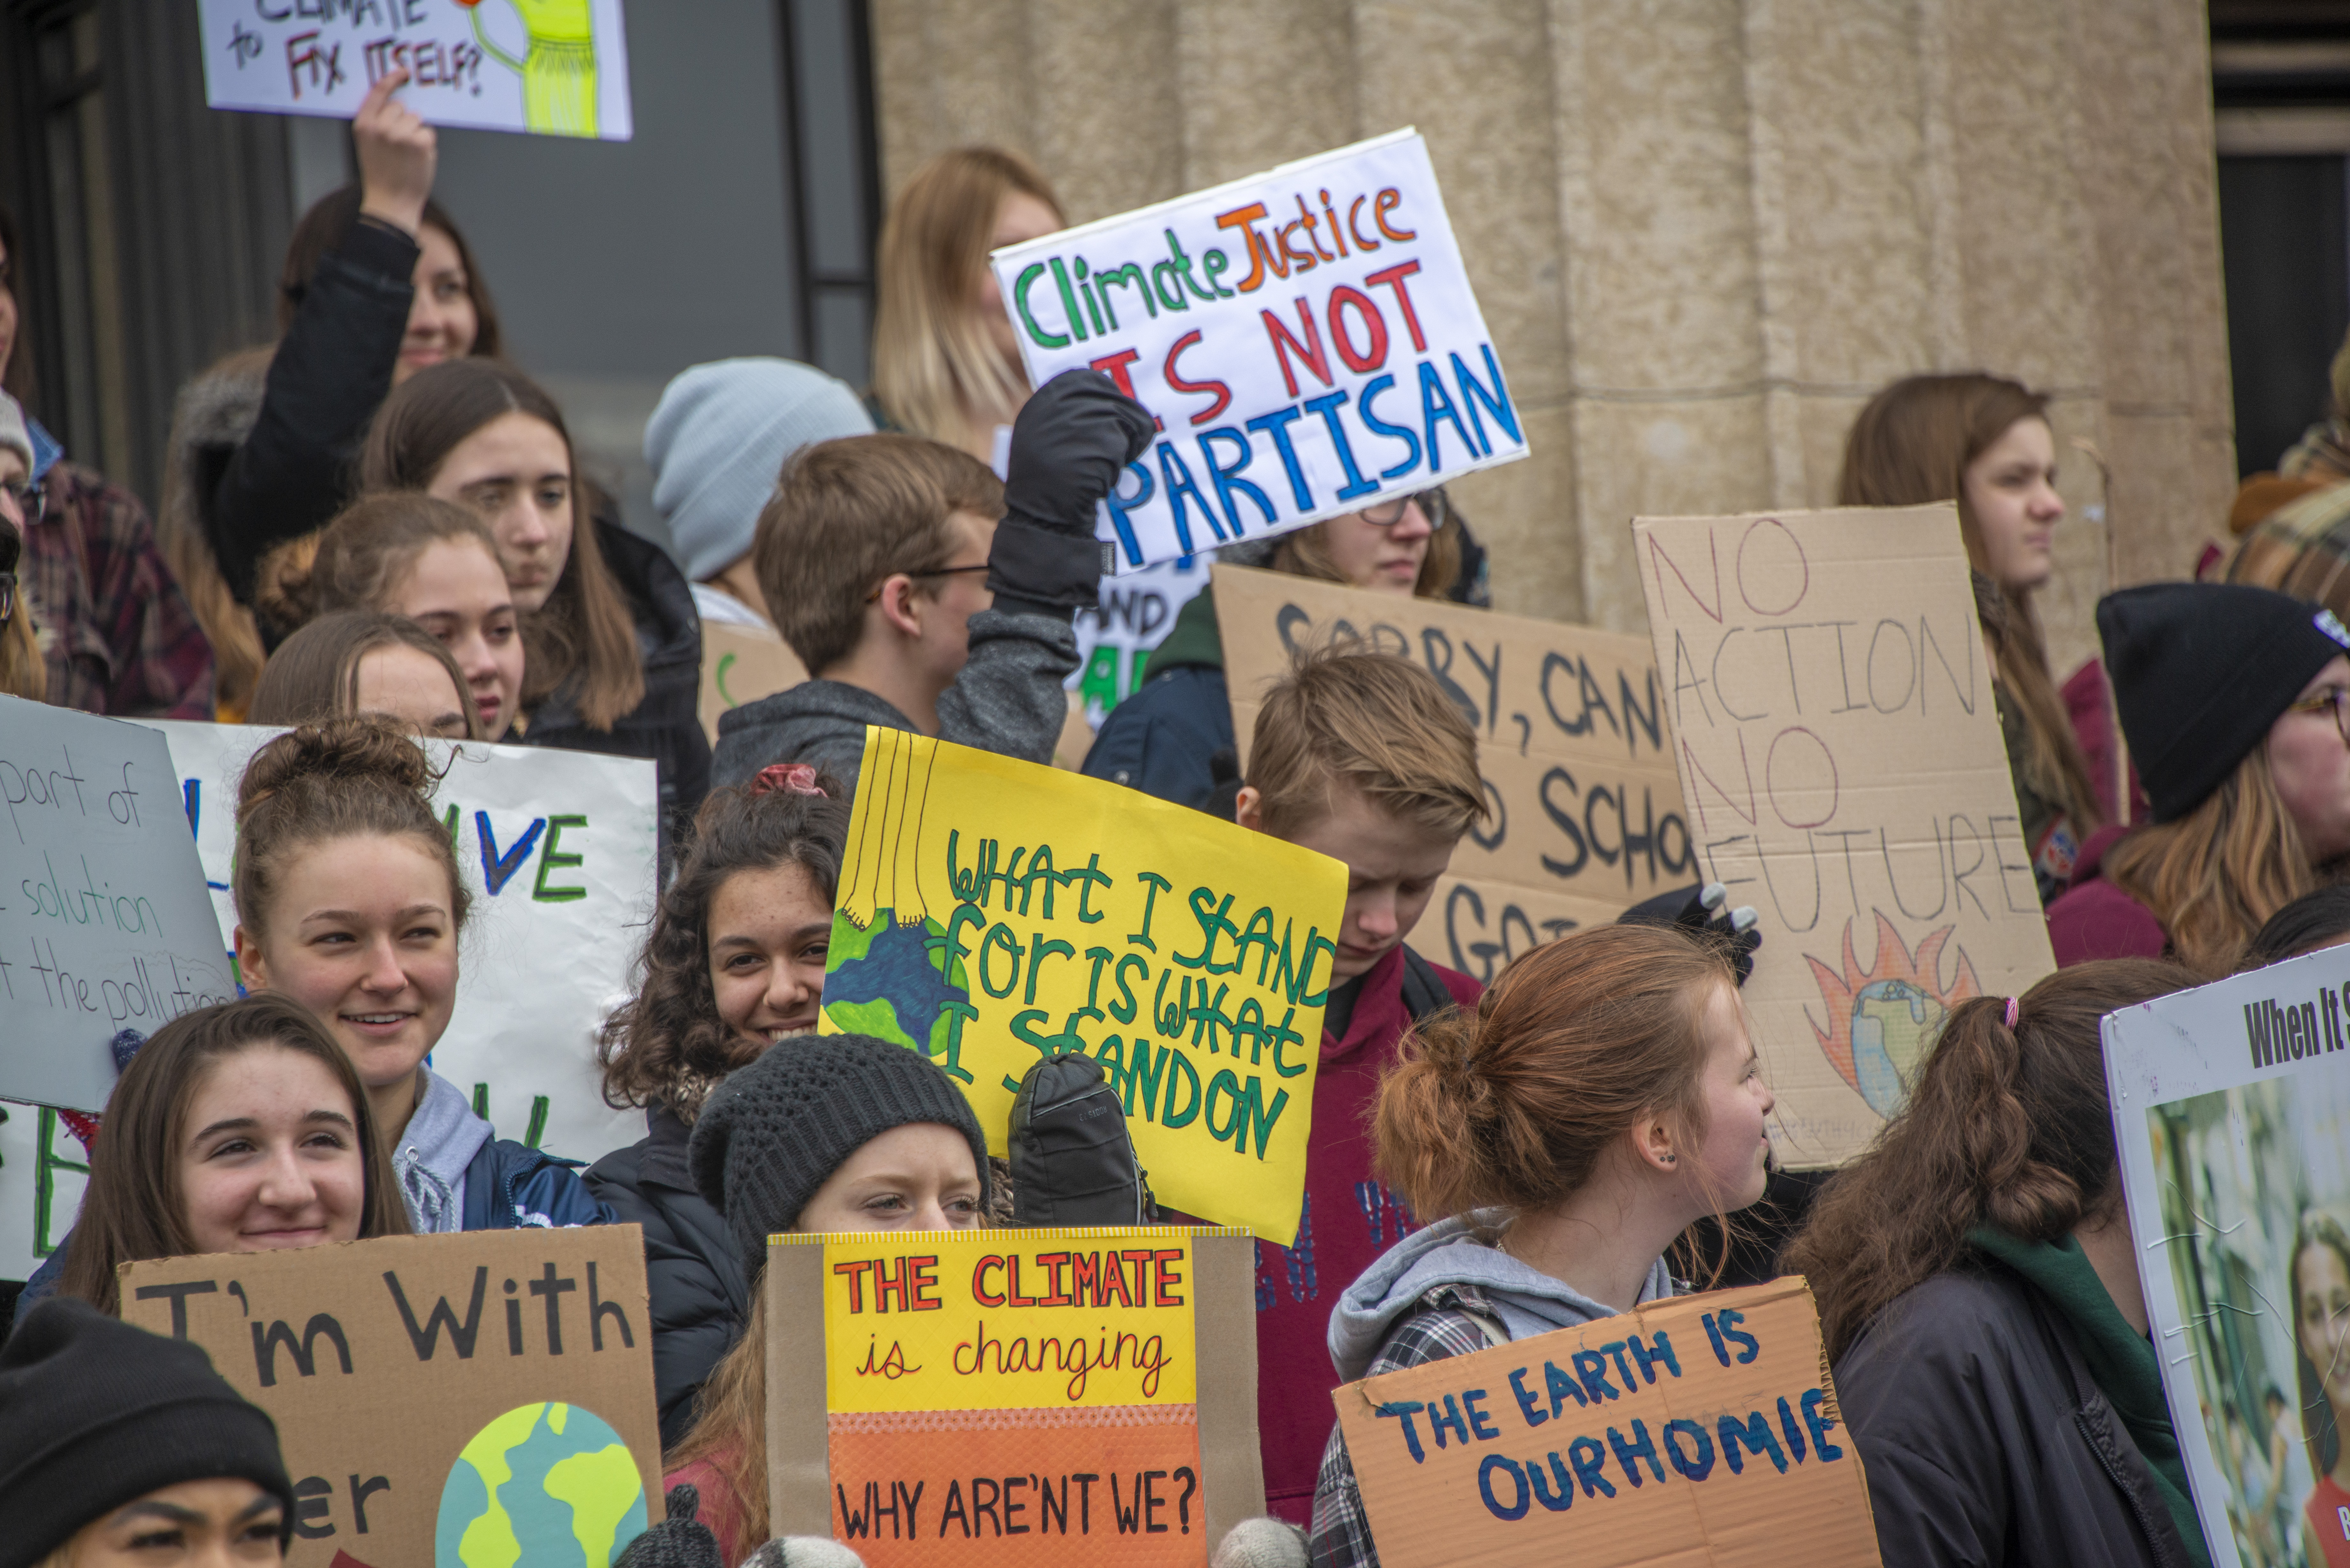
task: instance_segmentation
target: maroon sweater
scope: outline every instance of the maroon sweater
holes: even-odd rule
[[[2089,961],[2126,957],[2161,958],[2168,952],[2168,939],[2153,912],[2102,876],[2102,857],[2130,829],[2118,824],[2098,830],[2082,847],[2067,889],[2048,906],[2046,916],[2053,951],[2059,969]]]
[[[1397,1044],[1410,1020],[1403,999],[1404,951],[1399,945],[1366,972],[1344,1037],[1325,1035],[1317,1072],[1300,1228],[1293,1249],[1258,1241],[1256,1282],[1260,1437],[1268,1507],[1272,1514],[1309,1525],[1317,1472],[1336,1415],[1330,1392],[1339,1385],[1326,1342],[1330,1314],[1343,1290],[1413,1227],[1401,1200],[1372,1178],[1368,1121],[1380,1074],[1394,1061]],[[1432,965],[1456,1002],[1472,1006],[1483,990],[1477,980]]]

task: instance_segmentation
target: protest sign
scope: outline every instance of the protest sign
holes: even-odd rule
[[[2350,1352],[2350,1073],[2345,1021],[2350,949],[2333,948],[2108,1015],[2101,1032],[2124,1189],[2170,1412],[2206,1540],[2220,1568],[2293,1562],[2335,1567],[2350,1562],[2350,1494],[2334,1479],[2350,1408],[2343,1374]]]
[[[1020,1078],[1038,1058],[1078,1049],[1100,1059],[1123,1105],[1139,1156],[1161,1202],[1219,1223],[1241,1224],[1287,1247],[1298,1224],[1322,1014],[1347,877],[1338,862],[1114,784],[893,730],[869,727],[830,940],[821,1029],[871,1033],[925,1052],[963,1087],[994,1152],[1006,1153],[1009,1116]]]
[[[1097,607],[1079,611],[1074,621],[1081,663],[1067,683],[1079,695],[1088,724],[1097,727],[1107,711],[1143,685],[1149,655],[1168,636],[1179,613],[1209,582],[1208,558],[1202,555],[1162,562],[1121,576],[1102,578]]]
[[[350,118],[375,82],[398,67],[411,72],[400,101],[430,124],[619,140],[631,138],[632,119],[621,0],[198,0],[207,101],[212,108]]]
[[[296,1500],[288,1568],[392,1568],[392,1564],[567,1562],[603,1567],[662,1513],[660,1455],[641,1228],[632,1224],[388,1238],[295,1250],[186,1257],[125,1264],[120,1276],[121,1317],[137,1326],[203,1345],[221,1376],[273,1418]]]
[[[1814,1568],[1862,1568],[1880,1563],[1862,1461],[1841,1423],[1810,1289],[1799,1275],[1766,1284],[1660,1301],[1620,1315],[1340,1386],[1333,1397],[1380,1563],[1388,1568],[1575,1563],[1596,1568],[1650,1564],[1764,1568],[1797,1558]]]
[[[169,755],[161,739],[139,726],[13,698],[0,701],[0,1096],[90,1111],[101,1109],[117,1075],[109,1042],[123,1028],[147,1034],[182,1012],[235,997],[235,987],[204,894],[204,877],[181,813]]]
[[[1264,1511],[1257,1437],[1252,1242],[1243,1231],[1145,1227],[773,1236],[766,1274],[770,1527],[777,1533],[827,1534],[852,1546],[872,1568],[999,1563],[1012,1535],[1024,1564],[1202,1565],[1230,1525]],[[821,1355],[809,1355],[806,1324],[823,1324]]]
[[[1954,505],[1849,510],[1730,517],[1635,520],[1636,551],[1700,874],[1759,911],[1763,945],[1744,992],[1777,1105],[1773,1140],[1781,1163],[1798,1169],[1836,1167],[1859,1151],[1897,1110],[1951,1005],[1974,994],[2018,994],[2054,967],[2019,817]]]
[[[703,651],[698,715],[710,741],[716,743],[719,716],[725,711],[795,686],[808,679],[806,670],[791,649],[772,628],[704,619],[702,623]]]
[[[1103,507],[1100,535],[1123,571],[1189,555],[1231,539],[1275,534],[1525,455],[1523,427],[1464,269],[1422,140],[1409,129],[997,252],[990,258],[1034,384],[1073,368],[1107,372],[1155,414],[1160,433]]]
[[[1610,923],[1629,905],[1697,878],[1659,676],[1645,638],[1498,614],[1440,600],[1404,598],[1301,577],[1217,564],[1213,576],[1229,691],[1243,766],[1264,692],[1299,649],[1349,636],[1420,663],[1441,685],[1479,736],[1479,763],[1491,816],[1463,837],[1409,942],[1422,956],[1489,982],[1513,958],[1579,925]]]

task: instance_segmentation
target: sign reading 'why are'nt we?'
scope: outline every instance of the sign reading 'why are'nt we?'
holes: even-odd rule
[[[1201,1565],[1225,1529],[1263,1509],[1255,1417],[1252,1240],[1241,1230],[1140,1227],[773,1236],[766,1277],[771,1527],[778,1533],[831,1533],[879,1568],[932,1568],[1018,1561],[1038,1564]],[[822,1322],[822,1355],[807,1355],[806,1324]]]
[[[1523,430],[1461,261],[1423,140],[1409,129],[996,253],[991,259],[1034,383],[1075,368],[1106,372],[1154,413],[1160,433],[1103,507],[1098,533],[1128,571],[1235,540],[1279,533],[1525,455]]]

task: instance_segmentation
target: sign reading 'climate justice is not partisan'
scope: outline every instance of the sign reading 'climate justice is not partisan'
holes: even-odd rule
[[[1103,508],[1100,534],[1124,571],[1345,514],[1526,454],[1522,422],[1469,282],[1422,139],[1407,129],[1230,183],[1001,250],[991,258],[1033,382],[1083,367],[1107,373],[1153,412],[1160,431]]]

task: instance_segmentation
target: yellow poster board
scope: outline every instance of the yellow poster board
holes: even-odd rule
[[[1321,1023],[1347,877],[1338,861],[1111,784],[898,731],[869,728],[834,919],[821,1029],[878,1035],[925,1052],[964,1088],[993,1151],[1003,1154],[1019,1078],[1041,1057],[1077,1049],[1100,1060],[1125,1108],[1139,1159],[1161,1203],[1289,1246],[1298,1223]]]

